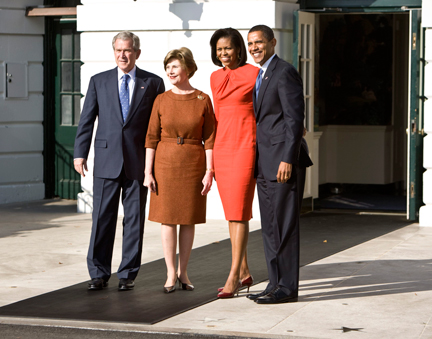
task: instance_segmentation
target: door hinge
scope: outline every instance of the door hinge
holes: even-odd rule
[[[411,182],[410,191],[410,197],[413,198],[415,197],[414,188],[414,182]]]
[[[412,37],[412,50],[416,50],[416,32],[413,32]]]

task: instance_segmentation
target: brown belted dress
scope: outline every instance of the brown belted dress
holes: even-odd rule
[[[154,103],[150,119],[146,140],[145,147],[156,149],[153,173],[156,183],[156,193],[151,193],[150,202],[149,220],[166,224],[197,224],[206,222],[206,196],[200,195],[203,188],[202,180],[206,171],[206,163],[205,150],[213,148],[215,133],[215,120],[211,101],[209,96],[198,90],[186,95],[175,94],[170,90],[158,96]]]

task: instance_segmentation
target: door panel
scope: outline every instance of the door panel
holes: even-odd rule
[[[293,63],[298,70],[301,76],[303,81],[305,104],[305,127],[307,131],[305,138],[309,147],[309,154],[315,166],[307,168],[304,197],[318,198],[318,174],[319,162],[318,158],[319,140],[320,132],[314,132],[314,87],[315,46],[315,14],[298,11],[294,12],[295,36],[293,50],[294,50]]]
[[[80,36],[76,29],[76,23],[66,23],[58,22],[56,25],[56,42],[57,70],[55,78],[55,195],[59,196],[66,199],[77,199],[77,195],[80,191],[80,178],[78,173],[74,171],[73,162],[73,149],[80,113],[80,100],[82,96],[80,90],[80,69],[81,65],[80,56]]]
[[[408,93],[410,92],[408,108],[408,143],[407,198],[407,218],[410,220],[418,220],[418,211],[422,204],[423,145],[423,103],[422,94],[423,90],[422,85],[423,65],[420,60],[423,59],[423,36],[420,21],[421,10],[410,10],[410,50],[409,63],[410,67]]]

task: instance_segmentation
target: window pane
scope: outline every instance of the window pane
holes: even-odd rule
[[[309,25],[306,25],[307,32],[306,35],[306,39],[308,39],[304,42],[306,45],[306,58],[310,59],[311,58],[310,53],[311,34],[311,25],[307,24]]]
[[[81,62],[74,62],[74,92],[80,92],[80,72]]]
[[[303,24],[301,24],[301,40],[300,38],[301,44],[301,49],[300,53],[302,58],[305,58],[305,45],[306,41],[305,30],[305,25]]]
[[[303,79],[305,88],[305,93],[306,95],[310,95],[310,63],[312,62],[308,61],[306,62],[305,63],[305,78]]]
[[[64,92],[68,92],[72,91],[72,63],[70,62],[62,62],[61,69],[61,91]]]
[[[80,58],[80,34],[76,33],[74,35],[74,59],[79,60]]]
[[[81,99],[81,95],[75,95],[74,98],[74,125],[77,126],[80,118],[80,109],[81,109],[80,105]]]
[[[72,59],[72,30],[70,29],[63,29],[62,32],[61,40],[62,50],[61,55],[62,59]]]
[[[306,74],[306,70],[305,66],[306,62],[304,61],[302,61],[301,64],[301,76],[303,80],[304,89],[304,93],[306,89],[306,77],[305,79]]]
[[[310,117],[310,98],[308,97],[309,98],[305,98],[305,126],[308,131],[310,131],[309,125]]]
[[[61,102],[61,125],[66,125],[71,126],[72,124],[72,96],[68,95],[62,95]]]

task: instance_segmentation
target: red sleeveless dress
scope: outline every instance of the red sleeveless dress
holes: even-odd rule
[[[237,221],[249,221],[252,217],[252,205],[255,187],[254,171],[255,161],[256,133],[256,125],[253,104],[252,94],[259,68],[247,64],[234,70],[223,68],[211,74],[211,87],[215,111],[216,125],[216,135],[213,152],[215,175],[217,185],[224,209],[226,220]]]

